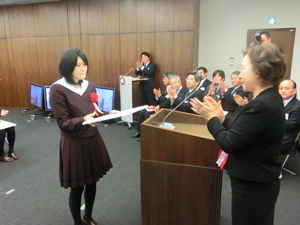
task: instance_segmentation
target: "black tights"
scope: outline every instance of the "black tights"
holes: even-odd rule
[[[88,223],[92,221],[92,212],[95,198],[96,194],[96,182],[93,183],[84,187],[71,188],[70,194],[69,197],[69,206],[71,213],[76,225],[82,224],[81,216],[80,212],[81,202],[82,193],[84,189],[85,210],[84,216],[84,218]]]
[[[4,149],[4,145],[6,133],[7,133],[7,139],[9,143],[9,150],[8,154],[9,156],[13,152],[15,140],[15,131],[14,127],[11,127],[6,129],[0,130],[0,157],[5,157]]]

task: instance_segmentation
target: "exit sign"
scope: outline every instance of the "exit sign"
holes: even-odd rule
[[[270,25],[274,25],[276,21],[276,18],[269,18],[269,23]]]

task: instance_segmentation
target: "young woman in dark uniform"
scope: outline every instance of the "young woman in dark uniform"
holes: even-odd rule
[[[50,91],[50,101],[52,109],[61,133],[60,148],[60,182],[62,187],[71,189],[69,199],[69,204],[70,210],[76,225],[79,224],[98,225],[93,219],[92,214],[93,206],[96,193],[96,183],[112,166],[106,147],[97,128],[98,123],[87,125],[82,125],[83,122],[90,119],[95,115],[94,106],[91,100],[91,93],[96,93],[94,85],[85,79],[88,69],[88,61],[83,52],[75,48],[70,48],[63,52],[59,66],[59,71],[61,78],[52,85]],[[85,208],[85,212],[82,219],[80,214],[81,198],[84,189]]]

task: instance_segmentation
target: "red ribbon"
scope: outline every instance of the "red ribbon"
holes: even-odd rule
[[[98,93],[91,93],[90,96],[91,102],[93,103],[95,114],[96,112],[96,116],[98,116],[97,110],[95,105],[98,101],[99,97],[97,94]]]

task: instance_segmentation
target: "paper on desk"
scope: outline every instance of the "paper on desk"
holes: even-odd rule
[[[86,121],[82,123],[84,125],[92,123],[99,122],[106,120],[113,119],[124,116],[132,114],[148,107],[148,105],[143,105],[145,106],[142,106],[126,110],[120,111],[116,114],[110,114],[106,115],[96,118]]]
[[[0,120],[0,130],[2,130],[10,127],[14,127],[17,125],[14,123],[9,122],[2,120]]]

